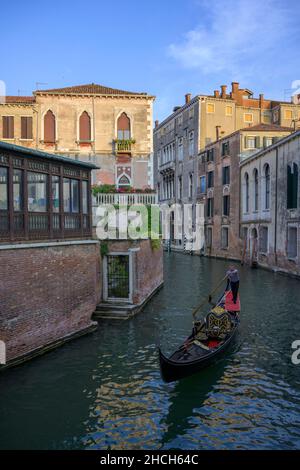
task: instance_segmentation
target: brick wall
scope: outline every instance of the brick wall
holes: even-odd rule
[[[6,341],[7,355],[7,361],[20,357],[59,340],[92,327],[91,316],[101,296],[100,279],[100,257],[99,244],[95,243],[87,244],[76,243],[67,245],[59,244],[38,247],[1,249],[0,254],[0,339]]]

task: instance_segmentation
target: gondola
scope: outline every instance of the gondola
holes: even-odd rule
[[[203,321],[195,321],[192,333],[185,341],[169,358],[165,356],[159,347],[159,356],[161,375],[165,382],[172,382],[194,374],[216,361],[224,352],[232,342],[238,330],[239,324],[240,301],[238,297],[236,304],[233,303],[231,290],[225,291],[218,302],[208,313],[205,317]]]

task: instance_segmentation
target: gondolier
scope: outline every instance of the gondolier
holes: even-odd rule
[[[231,292],[232,290],[233,303],[236,304],[237,300],[238,293],[239,287],[239,273],[237,269],[232,265],[231,265],[227,271],[226,274],[228,281],[227,288],[228,288],[230,283]]]

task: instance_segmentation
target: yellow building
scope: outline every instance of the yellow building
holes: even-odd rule
[[[93,174],[93,182],[100,184],[115,184],[119,186],[132,186],[138,188],[144,188],[152,186],[153,171],[152,166],[152,150],[153,146],[152,129],[153,103],[155,97],[144,93],[129,92],[93,84],[54,89],[34,91],[33,96],[7,96],[4,103],[0,104],[0,139],[6,142],[73,157],[73,158],[95,163],[101,168]]]

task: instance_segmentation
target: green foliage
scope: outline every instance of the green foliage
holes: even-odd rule
[[[102,258],[108,254],[109,250],[108,243],[104,241],[101,241],[100,250],[101,256]]]

